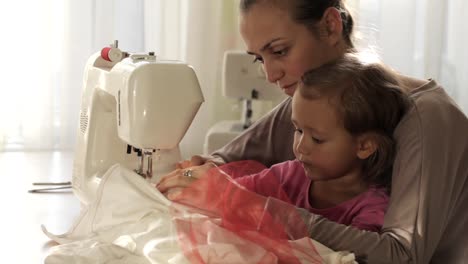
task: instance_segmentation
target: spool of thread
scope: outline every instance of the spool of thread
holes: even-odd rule
[[[123,58],[123,53],[120,49],[111,47],[106,47],[101,50],[101,57],[106,60],[112,62],[118,62],[122,60]]]

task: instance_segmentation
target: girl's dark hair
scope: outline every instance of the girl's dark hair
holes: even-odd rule
[[[352,36],[354,23],[352,16],[342,0],[240,0],[240,9],[242,12],[246,12],[255,4],[262,2],[280,5],[289,9],[292,19],[298,23],[307,26],[312,32],[317,33],[316,23],[321,19],[326,9],[330,7],[334,7],[340,12],[343,26],[343,37],[350,48],[353,48]]]
[[[365,62],[363,54],[347,53],[339,59],[307,72],[303,75],[301,84],[298,91],[306,99],[320,98],[324,96],[335,100],[330,100],[336,107],[346,130],[353,135],[359,135],[371,131],[377,142],[378,148],[370,157],[365,160],[363,169],[366,181],[390,189],[392,168],[395,154],[395,143],[393,137],[393,133],[400,120],[410,106],[410,99],[405,91],[401,87],[394,72],[379,62]]]

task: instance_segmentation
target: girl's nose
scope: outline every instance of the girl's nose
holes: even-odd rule
[[[309,148],[308,148],[306,140],[303,134],[298,138],[298,141],[296,145],[296,152],[303,155],[308,155],[309,153]]]

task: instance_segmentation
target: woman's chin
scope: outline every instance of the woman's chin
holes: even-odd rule
[[[283,92],[287,95],[289,96],[293,96],[294,93],[296,89],[296,87],[291,87],[289,88],[282,88]]]

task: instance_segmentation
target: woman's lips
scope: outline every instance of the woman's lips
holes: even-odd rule
[[[298,83],[293,83],[293,84],[285,86],[282,87],[282,88],[286,94],[291,95],[293,94],[296,88],[297,84]]]
[[[282,88],[285,89],[289,89],[294,87],[298,84],[297,83],[293,83],[293,84],[283,86]]]

